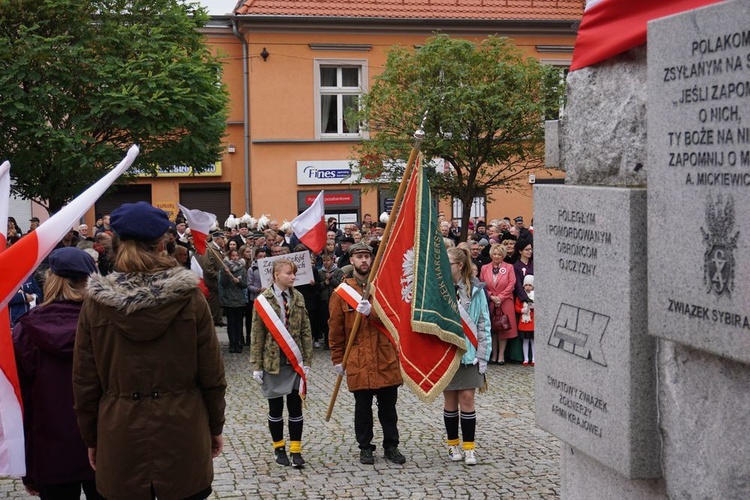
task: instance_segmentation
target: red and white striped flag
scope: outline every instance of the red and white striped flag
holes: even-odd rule
[[[193,243],[199,255],[204,255],[207,248],[207,238],[211,228],[216,221],[216,215],[196,209],[189,209],[179,204],[178,206],[186,220],[193,236]]]
[[[313,253],[319,253],[325,248],[327,231],[324,218],[325,209],[324,202],[324,191],[321,191],[308,209],[294,219],[291,223],[294,232],[301,242],[310,249]]]
[[[720,2],[719,0],[588,0],[579,29],[574,49],[571,71],[598,63],[640,45],[646,43],[648,21]]]
[[[25,444],[23,428],[23,407],[11,333],[8,307],[5,305],[0,308],[0,475],[25,476]],[[6,161],[0,167],[0,252],[5,251],[7,239],[7,222],[9,211],[10,185],[10,163]],[[13,290],[18,291],[18,286]]]
[[[13,295],[27,278],[70,230],[97,200],[134,161],[139,153],[138,147],[134,145],[129,150],[125,158],[110,172],[42,224],[34,231],[29,233],[0,255],[0,306],[5,307]]]

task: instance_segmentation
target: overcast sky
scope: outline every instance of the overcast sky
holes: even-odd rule
[[[236,0],[199,0],[199,3],[207,8],[210,14],[219,15],[230,14],[237,2]]]

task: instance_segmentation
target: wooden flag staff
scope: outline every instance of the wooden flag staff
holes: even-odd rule
[[[378,268],[390,235],[391,229],[396,213],[395,209],[399,209],[409,180],[419,151],[419,147],[425,135],[423,129],[427,113],[425,113],[421,127],[415,132],[413,136],[415,140],[397,192],[391,212],[374,260],[368,276],[368,283],[363,290],[362,299],[367,300],[370,294],[369,276],[373,276]],[[357,313],[345,350],[341,365],[344,372],[345,371],[350,351],[360,327],[363,314]],[[343,376],[338,374],[325,417],[325,421],[329,421],[338,395]]]

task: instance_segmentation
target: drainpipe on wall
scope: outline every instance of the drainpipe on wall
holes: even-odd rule
[[[250,166],[250,153],[249,148],[250,144],[249,133],[249,82],[248,55],[248,44],[244,36],[239,32],[237,16],[235,14],[232,18],[232,26],[234,35],[242,42],[243,82],[243,121],[244,129],[243,142],[244,162],[245,196],[245,209],[246,213],[251,214],[252,207],[250,195],[250,181],[251,177]]]

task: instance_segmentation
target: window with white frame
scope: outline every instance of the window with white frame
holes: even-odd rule
[[[367,80],[366,67],[366,60],[315,60],[316,101],[315,111],[316,119],[316,138],[331,138],[362,137],[359,123],[350,119],[349,114],[359,106],[359,102],[364,89],[364,84]]]
[[[485,196],[476,196],[472,201],[470,211],[470,218],[475,218],[479,217],[486,218],[486,213]],[[461,200],[454,197],[452,204],[452,215],[453,219],[461,219],[463,214],[463,204]]]

